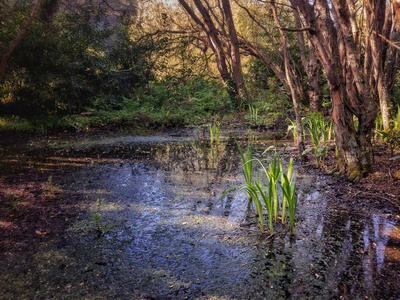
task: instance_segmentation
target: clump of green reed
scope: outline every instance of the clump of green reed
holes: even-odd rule
[[[293,158],[290,158],[289,165],[286,173],[282,172],[281,179],[281,187],[283,195],[282,208],[282,224],[286,223],[286,214],[285,212],[287,204],[288,208],[289,218],[290,230],[290,234],[294,234],[294,223],[295,215],[297,208],[297,199],[296,186],[297,184],[295,180],[295,174],[292,172],[293,168]]]
[[[269,226],[269,230],[272,235],[273,232],[273,197],[271,197],[272,193],[271,186],[272,188],[272,184],[273,183],[269,182],[269,189],[264,185],[262,180],[259,180],[259,176],[257,181],[254,181],[254,185],[257,197],[258,199],[258,195],[260,195],[264,203],[267,210],[268,222]],[[261,214],[263,210],[262,206],[257,208],[257,212],[259,216],[261,210]],[[259,200],[257,201],[261,204]],[[263,231],[263,228],[260,229]],[[263,223],[263,221],[260,222]]]
[[[392,157],[394,153],[394,149],[400,147],[400,106],[397,107],[397,112],[393,119],[390,120],[390,125],[391,123],[390,129],[385,131],[386,130],[380,129],[382,130],[376,130],[377,133],[381,136],[382,140],[388,144],[390,150],[390,154]]]
[[[321,160],[323,165],[325,162],[325,157],[329,148],[329,144],[332,138],[332,131],[333,121],[326,122],[322,115],[317,113],[313,113],[307,118],[306,124],[312,143],[312,147],[305,150],[302,154],[304,155],[311,152],[314,156],[317,167],[321,166],[319,165]]]
[[[273,203],[273,213],[275,221],[276,222],[278,218],[278,205],[279,207],[278,194],[277,188],[278,186],[278,182],[281,172],[281,162],[275,150],[273,159],[271,163],[269,163],[268,168],[268,172],[265,172],[265,173],[269,180],[269,188],[271,192],[270,197],[272,197]]]
[[[279,212],[282,220],[282,224],[286,224],[286,211],[288,208],[290,225],[290,233],[294,234],[294,219],[297,206],[296,189],[295,174],[293,170],[293,158],[290,159],[287,171],[282,166],[282,161],[275,150],[272,161],[267,166],[261,161],[253,157],[251,148],[247,145],[247,153],[245,154],[238,143],[237,144],[243,165],[242,170],[245,179],[245,183],[241,185],[237,185],[230,188],[223,194],[221,198],[234,189],[246,190],[249,201],[254,202],[258,218],[256,220],[261,230],[264,231],[264,207],[267,213],[269,231],[273,234],[273,222],[278,220]],[[257,171],[257,178],[253,179],[254,162],[257,162],[260,168]],[[280,187],[282,191],[281,199],[279,198],[278,187]],[[268,151],[271,147],[264,152]]]
[[[103,198],[97,199],[96,206],[93,212],[92,213],[92,219],[94,223],[96,229],[99,235],[103,234],[103,230],[101,224],[102,213],[102,209],[105,199]]]
[[[256,124],[258,120],[258,108],[249,104],[248,107],[249,109],[250,119],[252,123]]]
[[[220,124],[218,123],[213,123],[213,125],[210,125],[210,142],[213,143],[218,142],[220,138]]]
[[[254,202],[258,216],[257,224],[258,223],[261,230],[264,231],[264,226],[263,211],[261,202],[259,199],[255,185],[253,183],[253,162],[254,162],[252,150],[248,144],[246,153],[244,153],[239,143],[236,141],[237,146],[239,151],[242,163],[242,173],[245,180],[245,183],[241,185],[236,185],[231,187],[227,190],[225,192],[221,197],[222,198],[226,196],[229,192],[235,189],[241,190],[245,190],[247,193],[249,203]]]
[[[296,120],[287,119],[290,124],[288,126],[287,130],[287,134],[291,133],[293,137],[293,140],[296,144],[297,138],[298,140],[297,133],[297,125],[295,121]]]

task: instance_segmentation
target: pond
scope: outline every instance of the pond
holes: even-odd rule
[[[277,225],[276,234],[261,233],[248,219],[247,198],[245,192],[232,192],[221,198],[226,188],[243,182],[240,157],[234,139],[228,137],[213,145],[207,140],[189,136],[160,136],[134,137],[126,135],[86,139],[57,139],[27,141],[17,145],[3,145],[0,164],[2,205],[1,224],[3,238],[0,274],[1,299],[275,299],[306,298],[321,299],[346,298],[398,299],[400,295],[400,231],[398,218],[378,210],[363,211],[356,207],[344,209],[338,204],[339,192],[333,187],[332,178],[308,173],[298,167],[299,201],[295,234],[290,237],[288,227]],[[38,212],[46,221],[45,229],[28,226],[24,230],[40,236],[34,247],[27,247],[22,251],[10,251],[7,241],[12,239],[12,228],[18,228],[18,209],[23,211],[24,201],[5,188],[26,175],[41,182],[41,189],[50,195],[46,205],[60,205],[73,195],[78,209],[62,223],[66,226],[52,229],[52,219]],[[250,139],[256,157],[270,159],[271,153],[262,154],[268,146],[275,145],[280,149],[290,141],[273,141],[270,136],[255,135]],[[51,194],[59,196],[56,204],[52,202]],[[34,194],[29,204],[35,203]]]

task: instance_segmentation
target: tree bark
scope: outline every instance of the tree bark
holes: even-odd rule
[[[244,81],[243,79],[242,68],[239,49],[239,44],[237,34],[234,23],[230,4],[228,0],[222,0],[222,5],[224,14],[228,28],[231,52],[232,68],[236,91],[237,95],[241,98],[245,98],[247,93],[246,92]],[[241,100],[238,98],[238,106],[240,109],[240,105]]]
[[[34,20],[38,14],[41,5],[44,0],[37,0],[35,1],[33,9],[29,18],[22,29],[19,33],[11,43],[9,47],[3,56],[1,61],[0,68],[0,80],[1,80],[5,72],[8,61],[16,47],[18,46],[24,37],[27,33]]]
[[[371,133],[375,120],[378,108],[378,95],[376,85],[376,80],[380,71],[377,67],[379,61],[376,56],[380,48],[371,41],[371,45],[365,52],[365,58],[361,57],[360,45],[354,30],[354,25],[351,20],[351,8],[348,1],[332,0],[316,0],[312,6],[308,0],[291,0],[292,5],[299,10],[304,17],[308,26],[315,30],[308,32],[308,36],[318,55],[327,77],[333,106],[332,115],[335,126],[337,138],[336,142],[339,154],[338,161],[338,170],[346,174],[353,179],[357,179],[369,173],[371,169],[370,155],[371,151]],[[375,15],[374,23],[379,21],[385,4],[385,0],[380,0],[376,3],[370,0],[365,4],[373,8]],[[372,28],[367,21],[365,32],[371,32]],[[373,70],[365,70],[366,63],[372,66]],[[353,121],[354,116],[358,121],[357,128]],[[376,27],[378,34],[381,26],[377,23]],[[370,72],[374,73],[374,78],[369,77]],[[368,62],[369,56],[373,61]]]
[[[309,50],[309,59],[307,59],[306,54],[304,35],[303,31],[297,31],[298,38],[299,42],[300,56],[302,64],[305,70],[307,75],[308,91],[308,95],[310,106],[311,111],[322,111],[322,105],[320,97],[320,89],[319,85],[320,71],[320,65],[318,61],[317,56],[312,45],[310,41],[308,42]],[[297,29],[302,27],[299,14],[297,10],[293,9],[294,18]]]
[[[310,41],[309,43],[309,61],[306,67],[306,70],[308,78],[308,91],[310,103],[310,109],[313,111],[322,111],[322,103],[320,93],[320,85],[319,83],[321,67],[318,61],[317,56]]]
[[[289,53],[286,36],[281,27],[280,24],[274,0],[272,0],[271,5],[276,25],[278,27],[282,43],[284,58],[285,74],[286,80],[291,92],[292,99],[295,115],[296,122],[297,140],[297,146],[301,157],[303,157],[302,153],[304,152],[305,148],[303,138],[303,134],[299,104],[299,95],[296,90],[294,81],[292,75],[293,72],[290,64]]]

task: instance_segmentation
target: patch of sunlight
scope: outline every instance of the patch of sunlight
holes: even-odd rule
[[[0,220],[0,228],[3,228],[9,230],[13,229],[17,229],[18,228],[15,224],[11,222],[5,221]]]
[[[400,263],[400,249],[394,246],[387,246],[385,250],[385,261],[388,262],[396,263]]]
[[[396,226],[397,227],[395,227],[391,230],[389,234],[388,234],[390,239],[393,240],[400,242],[400,228]]]
[[[50,251],[42,252],[38,253],[41,259],[48,259],[49,261],[51,260],[62,259],[66,257],[65,253],[61,252],[62,251],[51,250]]]

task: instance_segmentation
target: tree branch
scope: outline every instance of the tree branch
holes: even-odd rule
[[[375,31],[373,31],[374,34],[378,36],[384,40],[389,44],[394,47],[400,50],[400,46],[394,42],[387,38],[381,34],[380,34]]]
[[[315,29],[311,27],[295,28],[278,27],[274,27],[274,28],[279,29],[285,31],[294,32],[298,32],[309,31],[311,33],[315,32]]]

